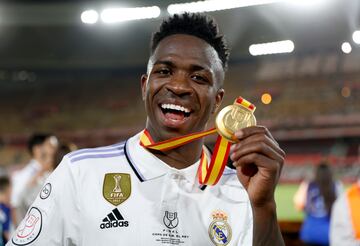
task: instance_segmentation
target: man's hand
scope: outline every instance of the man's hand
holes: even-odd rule
[[[234,134],[240,141],[231,147],[230,157],[237,170],[237,175],[240,181],[247,190],[252,207],[254,220],[253,245],[259,245],[263,246],[267,245],[276,246],[284,245],[279,226],[277,222],[276,207],[274,196],[274,192],[280,176],[284,161],[285,153],[279,146],[270,133],[267,128],[260,126],[252,126],[238,131]]]
[[[273,202],[275,187],[278,181],[284,161],[285,153],[279,146],[270,133],[267,128],[260,126],[253,126],[251,127],[245,128],[235,133],[235,135],[240,141],[231,147],[230,157],[237,170],[237,174],[240,181],[246,189],[249,195],[250,200],[253,206],[262,206],[269,202]]]

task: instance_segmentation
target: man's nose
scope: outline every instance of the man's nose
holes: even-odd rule
[[[190,82],[189,78],[186,73],[180,72],[178,73],[176,73],[171,76],[170,81],[167,83],[166,88],[170,91],[177,95],[181,96],[182,95],[189,95],[193,93],[193,89],[191,85],[191,80]]]

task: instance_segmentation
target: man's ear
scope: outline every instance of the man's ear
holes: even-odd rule
[[[145,100],[146,91],[147,83],[147,78],[148,78],[147,74],[143,74],[141,77],[141,83],[142,95],[142,99]]]
[[[217,92],[215,100],[216,100],[215,103],[212,113],[214,113],[212,114],[216,113],[222,102],[225,92],[226,91],[222,88],[220,88]]]

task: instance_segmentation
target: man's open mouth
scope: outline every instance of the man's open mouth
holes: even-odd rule
[[[161,103],[160,107],[163,113],[166,118],[175,121],[180,121],[190,116],[191,112],[191,110],[190,109],[180,105],[172,104],[164,104],[166,103],[162,104]]]

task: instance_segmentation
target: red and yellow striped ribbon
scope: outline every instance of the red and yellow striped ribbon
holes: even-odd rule
[[[235,101],[235,103],[239,104],[247,108],[252,111],[255,111],[256,108],[254,104],[251,103],[245,99],[241,97],[238,97]]]
[[[226,165],[229,153],[230,147],[232,143],[223,137],[219,135],[217,139],[212,157],[209,166],[207,159],[204,149],[203,149],[198,170],[198,175],[199,183],[209,185],[215,185],[219,180],[223,172]]]
[[[208,157],[206,155],[205,146],[203,148],[200,160],[200,164],[198,170],[198,179],[200,184],[207,185],[215,185],[219,180],[225,168],[229,154],[231,144],[228,140],[223,137],[219,135],[217,139],[209,165]],[[216,127],[208,130],[201,132],[189,134],[181,137],[178,137],[155,143],[146,128],[141,136],[140,141],[140,145],[146,148],[155,150],[164,151],[170,150],[178,147],[208,135],[216,133]],[[243,98],[240,97],[234,102],[242,105],[250,110],[254,110],[255,106]]]
[[[151,149],[163,151],[166,151],[183,145],[193,141],[211,134],[216,133],[216,130],[217,129],[213,128],[206,131],[190,134],[184,136],[173,138],[163,141],[156,143],[153,141],[148,131],[145,129],[140,139],[140,144],[145,147]]]
[[[214,185],[217,183],[221,176],[225,167],[229,153],[229,151],[231,144],[228,140],[218,135],[213,154],[209,166],[204,146],[202,152],[198,172],[199,184]],[[174,138],[156,143],[152,139],[146,128],[142,133],[140,140],[140,144],[144,147],[156,150],[165,151],[181,146],[190,142],[208,135],[216,133],[216,129],[214,128],[205,131],[191,134],[180,137]]]

